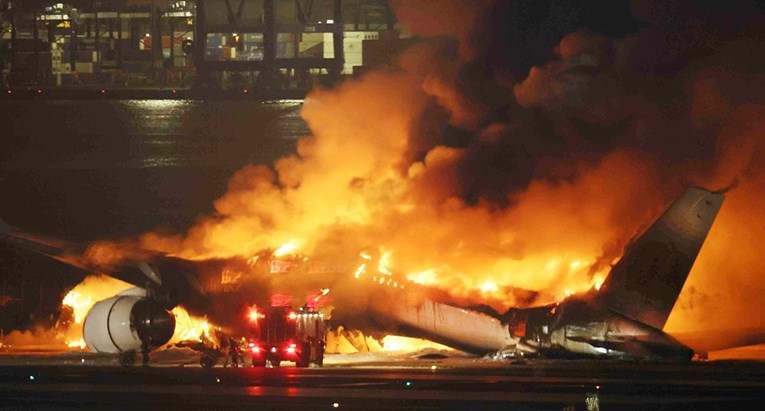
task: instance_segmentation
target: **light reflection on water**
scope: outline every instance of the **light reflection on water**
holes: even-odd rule
[[[23,227],[38,227],[40,231],[68,233],[86,239],[127,235],[144,232],[160,225],[180,230],[191,225],[200,214],[211,212],[213,201],[224,193],[233,173],[248,164],[271,164],[280,157],[294,152],[297,139],[310,133],[300,117],[301,102],[280,102],[264,104],[253,101],[202,101],[180,100],[114,101],[84,101],[0,100],[0,198],[0,217]]]
[[[218,167],[237,168],[250,163],[269,163],[292,151],[296,140],[308,134],[307,126],[300,116],[301,100],[284,100],[265,104],[253,101],[139,100],[116,101],[32,101],[4,102],[0,104],[0,125],[3,134],[8,136],[0,156],[0,168],[35,168],[39,167],[73,169],[180,167]]]

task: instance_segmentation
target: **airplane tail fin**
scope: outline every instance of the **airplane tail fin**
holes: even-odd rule
[[[624,256],[613,268],[600,290],[600,296],[608,308],[627,317],[659,329],[663,328],[724,199],[724,195],[719,192],[713,192],[700,188],[690,188],[657,220],[636,240],[626,248]]]

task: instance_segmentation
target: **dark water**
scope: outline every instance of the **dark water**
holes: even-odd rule
[[[226,191],[227,181],[235,171],[248,164],[270,164],[279,157],[293,152],[297,139],[310,133],[299,115],[300,102],[261,103],[244,101],[73,101],[0,101],[0,217],[10,224],[32,231],[80,241],[131,236],[160,227],[184,233],[199,215],[212,212],[212,202]],[[65,266],[0,245],[0,294],[18,299],[0,309],[0,326],[6,330],[47,317],[59,306],[62,291],[81,280],[81,275]]]
[[[102,237],[134,234],[162,225],[182,230],[190,225],[198,214],[211,211],[212,201],[225,192],[227,180],[235,170],[252,163],[270,163],[293,150],[296,140],[309,133],[299,114],[300,102],[263,103],[241,101],[195,101],[149,100],[144,101],[5,101],[0,104],[0,217],[12,224],[37,231],[72,236],[84,240]]]

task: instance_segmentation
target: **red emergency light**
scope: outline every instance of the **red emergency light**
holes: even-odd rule
[[[7,92],[7,94],[13,94],[13,91],[10,89],[8,89]]]
[[[101,89],[101,94],[106,94],[106,90],[105,89]]]
[[[37,89],[37,93],[40,94],[44,93],[43,92],[43,90],[41,89]]]

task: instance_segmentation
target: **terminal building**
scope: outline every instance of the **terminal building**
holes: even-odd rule
[[[0,67],[3,73],[3,85],[7,87],[97,87],[154,88],[159,87],[292,92],[297,96],[318,83],[331,83],[342,77],[358,74],[368,66],[367,61],[384,62],[407,40],[385,0],[113,0],[90,1],[0,0]]]

